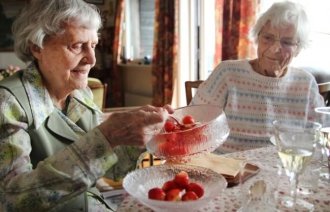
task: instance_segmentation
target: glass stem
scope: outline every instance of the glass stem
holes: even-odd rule
[[[291,189],[290,194],[292,198],[292,203],[293,205],[291,206],[295,207],[296,203],[297,195],[297,191],[298,179],[298,175],[295,173],[291,173],[290,177],[290,181]]]

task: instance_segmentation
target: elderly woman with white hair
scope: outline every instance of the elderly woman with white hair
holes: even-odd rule
[[[324,102],[319,93],[317,84],[314,77],[306,71],[289,66],[294,57],[298,56],[301,49],[306,47],[308,43],[309,26],[306,14],[301,5],[287,1],[274,3],[268,10],[259,17],[251,32],[252,37],[257,45],[257,58],[250,60],[249,59],[224,61],[219,64],[211,74],[207,80],[201,84],[194,97],[191,104],[212,104],[221,106],[226,114],[231,132],[226,142],[216,150],[218,154],[267,146],[271,144],[269,140],[272,134],[272,120],[285,120],[300,121],[313,120],[315,117],[314,108],[318,106],[323,106]]]
[[[96,63],[95,48],[98,43],[98,31],[102,25],[100,15],[96,7],[81,0],[32,0],[22,11],[20,15],[13,24],[13,33],[15,40],[15,50],[19,58],[30,63],[26,70],[20,71],[12,76],[0,81],[0,194],[0,211],[106,211],[111,210],[94,187],[98,179],[106,174],[113,178],[121,178],[129,171],[136,167],[136,163],[148,140],[145,131],[153,127],[164,124],[169,112],[174,110],[168,106],[161,108],[146,106],[134,111],[113,114],[102,123],[102,111],[93,103],[91,90],[87,86],[87,82],[89,71]]]

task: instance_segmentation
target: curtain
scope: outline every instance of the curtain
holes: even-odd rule
[[[178,31],[177,17],[178,5],[178,0],[155,0],[155,20],[153,53],[152,62],[152,76],[153,98],[152,104],[155,106],[162,106],[165,104],[171,104],[173,92],[173,75],[177,70],[177,55],[178,47],[177,43]]]
[[[121,43],[122,26],[124,15],[124,0],[116,0],[115,20],[114,23],[113,40],[112,53],[111,68],[110,72],[111,72],[110,76],[109,89],[107,100],[107,105],[109,105],[112,107],[119,107],[123,106],[123,101],[124,103],[122,92],[122,84],[121,73],[120,75],[118,68],[118,64],[120,63],[121,47],[120,49]]]
[[[259,0],[215,0],[216,16],[216,42],[214,64],[215,66],[223,60],[235,59],[250,58],[255,57],[256,53],[252,42],[250,41],[248,36],[250,28],[252,27],[255,21],[256,14],[259,6]]]

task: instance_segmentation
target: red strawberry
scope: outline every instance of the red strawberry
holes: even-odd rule
[[[158,187],[154,188],[153,188],[148,191],[148,197],[149,199],[160,200],[164,200],[166,195],[164,191],[160,188],[156,188]]]
[[[192,191],[189,191],[185,193],[182,197],[182,201],[184,201],[197,200],[199,198],[196,193]]]
[[[167,192],[166,193],[165,200],[168,201],[180,201],[181,198],[180,195],[181,190],[179,189],[175,189],[177,188],[173,189],[172,189]]]
[[[182,118],[182,123],[185,125],[191,125],[195,124],[195,122],[194,118],[190,115],[187,115]]]
[[[166,132],[170,132],[174,131],[175,127],[176,127],[174,123],[171,121],[166,121],[164,127],[164,128]]]
[[[165,192],[169,191],[169,190],[177,188],[178,189],[182,189],[172,180],[168,180],[170,181],[165,182],[162,187],[162,190]]]
[[[199,198],[203,196],[204,194],[204,189],[200,184],[196,183],[192,183],[194,182],[190,183],[189,184],[186,188],[187,193],[189,191],[193,191]]]
[[[189,181],[189,177],[187,172],[183,171],[182,171],[178,173],[177,173],[174,178],[174,182],[180,187],[182,188],[186,188],[187,185],[188,187]]]

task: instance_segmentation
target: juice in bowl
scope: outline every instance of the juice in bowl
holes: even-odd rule
[[[193,156],[203,153],[211,152],[224,143],[229,134],[229,128],[225,114],[220,107],[212,105],[194,105],[192,106],[188,106],[176,109],[172,117],[165,124],[164,128],[159,132],[152,132],[151,139],[147,144],[147,151],[159,158],[166,160],[167,163],[177,163],[186,162]],[[165,125],[171,122],[174,128],[168,127]]]

